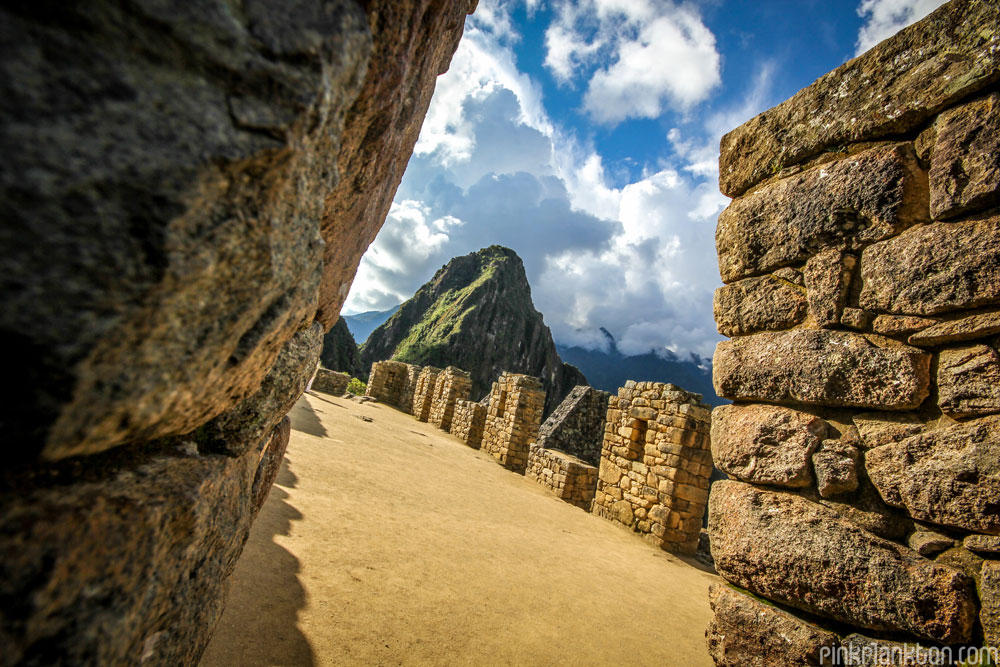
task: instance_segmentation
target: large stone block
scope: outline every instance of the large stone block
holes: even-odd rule
[[[931,129],[929,182],[930,186],[930,212],[935,219],[953,218],[961,214],[994,207],[1000,202],[1000,94],[994,93],[987,97],[948,111],[938,117]]]
[[[766,186],[734,202],[719,216],[716,239],[722,281],[728,282],[802,262],[825,247],[836,245],[851,249],[886,238],[915,223],[928,220],[926,201],[926,180],[909,143],[874,148],[854,156],[815,168]]]
[[[715,321],[721,334],[731,337],[766,330],[778,330],[790,328],[805,319],[807,311],[807,301],[804,289],[792,283],[773,276],[764,276],[739,281],[719,288],[715,291],[713,304]]]
[[[710,602],[714,616],[706,632],[710,654],[718,667],[816,667],[833,664],[833,652],[839,642],[836,634],[816,626],[774,606],[762,602],[725,584],[715,583],[710,587]]]
[[[945,428],[930,431],[870,450],[866,454],[865,463],[869,478],[889,505],[905,508],[915,519],[966,530],[1000,535],[1000,416],[991,416]]]
[[[812,484],[813,478],[810,460],[813,453],[827,435],[828,425],[820,418],[810,414],[779,406],[765,405],[725,405],[714,409],[712,415],[711,443],[713,463],[722,471],[733,477],[753,483],[791,487],[804,487]]]
[[[911,345],[924,346],[935,346],[947,343],[965,341],[1000,334],[1000,311],[991,311],[933,324],[910,335],[908,341]]]
[[[912,550],[868,533],[830,509],[792,494],[766,491],[735,481],[719,481],[713,485],[709,513],[712,553],[718,571],[724,578],[755,593],[790,606],[864,628],[882,631],[902,631],[935,641],[953,644],[970,640],[977,611],[973,582],[967,575],[925,559]]]
[[[816,325],[826,328],[840,324],[854,267],[856,263],[856,257],[836,248],[829,248],[819,252],[807,261],[804,272],[804,277],[808,295],[809,310]]]
[[[899,135],[918,130],[928,119],[962,99],[1000,79],[1000,51],[995,27],[1000,23],[1000,7],[992,0],[953,0],[927,17],[824,76],[783,103],[755,117],[722,138],[720,161],[720,190],[732,198],[784,168],[798,164],[826,150],[851,143]]]
[[[964,417],[997,413],[1000,412],[1000,355],[995,348],[987,345],[974,345],[943,350],[939,353],[937,369],[938,403],[943,412],[954,417]]]
[[[928,224],[908,230],[897,237],[873,245],[862,251],[860,305],[865,309],[899,314],[928,315],[1000,303],[1000,216],[985,216],[960,222]]]
[[[919,405],[928,394],[930,355],[915,348],[899,345],[883,347],[872,342],[880,339],[841,331],[794,330],[780,333],[760,333],[720,343],[717,347],[713,365],[713,383],[718,394],[726,398],[781,403],[880,408],[894,410],[910,409]]]

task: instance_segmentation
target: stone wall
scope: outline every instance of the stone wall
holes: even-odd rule
[[[993,2],[955,0],[722,138],[720,186],[735,199],[718,220],[717,246],[724,285],[715,296],[718,330],[733,339],[719,344],[713,366],[717,393],[736,402],[713,412],[712,445],[715,462],[731,479],[713,485],[709,525],[716,568],[728,582],[779,605],[772,608],[732,587],[715,588],[709,645],[717,664],[815,664],[821,647],[904,643],[1000,645],[1000,592],[997,588],[1000,480],[1000,217],[1000,92],[1000,6]]]
[[[414,391],[413,400],[413,407],[412,414],[420,421],[425,422],[429,421],[433,399],[438,377],[442,370],[432,366],[428,366],[421,368]]]
[[[610,394],[582,384],[574,388],[545,421],[540,428],[538,443],[541,448],[558,450],[579,458],[589,464],[595,466],[599,465],[604,434],[604,429]]]
[[[420,370],[420,367],[392,360],[373,363],[366,388],[366,395],[370,396],[383,403],[394,406],[406,412],[412,410],[413,394],[415,389],[414,380]]]
[[[595,494],[597,484],[598,468],[572,455],[555,450],[544,449],[533,442],[530,446],[527,466],[525,474],[550,490],[559,498],[589,511]]]
[[[692,554],[696,552],[708,496],[709,480],[713,467],[709,441],[710,408],[701,402],[701,396],[684,391],[671,384],[630,381],[610,398],[593,512],[642,534],[659,547],[677,553]]]
[[[8,2],[0,10],[5,52],[1,61],[0,163],[0,336],[17,389],[0,406],[0,430],[8,443],[0,484],[0,663],[196,665],[224,606],[225,583],[281,463],[289,435],[288,414],[317,365],[323,334],[335,321],[360,257],[379,229],[419,130],[437,75],[446,69],[473,3],[432,0],[319,1],[238,3],[207,0],[175,6],[149,0],[34,5]]]
[[[320,367],[317,370],[311,386],[312,390],[335,396],[341,396],[347,391],[347,387],[351,379],[350,375]]]
[[[456,402],[450,433],[469,446],[475,449],[479,449],[482,443],[487,407],[480,403],[461,399]]]
[[[493,386],[490,394],[484,427],[482,449],[490,454],[509,470],[523,474],[526,470],[530,444],[537,439],[544,407],[545,393],[540,380],[532,376],[503,372]]]
[[[468,400],[471,389],[471,379],[469,373],[449,365],[444,371],[440,373],[435,384],[434,394],[431,403],[429,422],[442,430],[450,432],[456,404],[457,400]]]

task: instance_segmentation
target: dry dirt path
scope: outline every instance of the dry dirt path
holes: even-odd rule
[[[652,665],[672,667],[710,665],[703,633],[710,619],[707,588],[716,577],[655,548],[621,528],[560,501],[533,482],[503,469],[485,454],[470,449],[450,436],[389,407],[318,395],[305,395],[292,412],[293,431],[285,462],[232,577],[229,603],[201,663],[203,667],[265,665]]]

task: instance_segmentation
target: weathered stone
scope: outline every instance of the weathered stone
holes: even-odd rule
[[[916,435],[897,442],[869,450],[866,455],[866,469],[872,482],[889,505],[904,508],[916,519],[967,530],[992,534],[1000,533],[1000,417],[992,416]]]
[[[773,272],[773,276],[799,286],[804,287],[805,285],[804,277],[801,271],[788,267],[784,267]]]
[[[321,367],[316,370],[316,374],[311,385],[311,390],[334,396],[342,396],[346,393],[351,377],[345,373],[330,370],[326,368]]]
[[[1000,333],[1000,311],[991,311],[935,324],[911,335],[908,340],[911,345],[924,346],[935,346],[943,344],[977,339],[986,337]]]
[[[855,251],[865,244],[887,238],[913,224],[927,220],[926,182],[910,143],[875,148],[843,160],[827,164],[766,186],[734,202],[719,216],[716,239],[721,277],[726,283],[804,261],[826,246],[841,246]]]
[[[809,259],[805,266],[804,275],[808,296],[809,311],[816,324],[825,329],[839,324],[855,264],[857,258],[836,248],[827,248]]]
[[[809,459],[827,433],[828,426],[820,417],[783,407],[767,405],[725,405],[714,409],[712,415],[711,443],[713,463],[722,471],[733,477],[754,483],[793,487],[802,487],[811,485],[813,478]]]
[[[813,467],[815,471],[818,491],[823,498],[830,498],[841,494],[855,491],[858,487],[858,465],[859,453],[857,448],[837,440],[825,440],[818,451],[812,455]]]
[[[860,306],[865,309],[899,314],[930,315],[962,309],[993,305],[1000,302],[1000,215],[950,223],[934,223],[907,230],[897,237],[873,245],[862,251]]]
[[[933,127],[934,140],[930,155],[931,165],[929,172],[930,196],[930,212],[935,219],[952,218],[964,213],[991,208],[1000,202],[1000,94],[994,93],[986,97],[942,113],[936,120]]]
[[[538,445],[542,448],[558,450],[578,457],[589,464],[595,466],[599,465],[610,393],[582,385],[574,388],[546,420],[539,430]]]
[[[870,483],[859,484],[859,488],[854,494],[840,498],[836,497],[828,499],[821,496],[816,492],[814,496],[806,489],[803,494],[808,499],[835,511],[847,520],[869,532],[883,538],[898,542],[905,542],[906,536],[913,531],[913,521],[902,512],[886,505],[877,491]]]
[[[714,316],[719,332],[729,337],[765,330],[777,330],[790,328],[803,320],[807,311],[806,293],[802,288],[772,275],[743,280],[717,288],[714,297]]]
[[[954,539],[940,532],[921,526],[907,537],[907,543],[909,547],[918,553],[923,556],[932,556],[954,547],[956,543]]]
[[[934,665],[938,667],[953,667],[956,663],[946,657],[942,658],[938,647],[921,645],[913,642],[897,642],[872,638],[856,633],[843,637],[840,647],[840,662],[834,663],[848,667],[913,667],[917,665]]]
[[[958,101],[1000,79],[1000,49],[996,49],[997,35],[991,27],[1000,24],[1000,7],[990,0],[959,0],[948,3],[926,18],[824,76],[783,103],[763,113],[724,136],[721,143],[720,168],[720,190],[732,198],[786,167],[798,164],[830,148],[857,142],[904,134],[919,129],[928,119]]]
[[[940,554],[934,561],[963,572],[979,584],[981,577],[981,570],[985,561],[982,557],[966,549],[962,546],[956,546]]]
[[[865,330],[871,327],[872,321],[872,315],[861,309],[849,307],[845,307],[842,311],[840,321],[845,326],[858,330]]]
[[[907,548],[869,534],[831,510],[792,494],[765,491],[740,482],[721,481],[714,483],[710,503],[709,525],[716,568],[724,578],[757,594],[800,609],[873,630],[904,631],[945,644],[970,640],[976,613],[975,593],[971,580],[963,573],[927,560]]]
[[[994,554],[1000,554],[1000,536],[994,535],[983,535],[976,534],[967,536],[964,540],[963,545],[968,550],[979,553]]]
[[[939,319],[910,316],[896,316],[883,314],[875,317],[872,322],[872,330],[876,333],[888,336],[898,336],[907,335],[931,327],[940,321]]]
[[[718,343],[713,364],[713,380],[717,393],[725,398],[787,403],[880,408],[894,410],[910,409],[919,405],[928,394],[930,356],[922,351],[904,346],[883,347],[858,334],[836,331],[794,330],[780,333],[761,333]]]
[[[710,654],[718,667],[817,667],[821,665],[832,665],[833,650],[838,644],[837,635],[799,618],[770,604],[766,604],[725,584],[715,583],[710,588],[710,602],[714,616],[706,632]]]
[[[983,628],[984,642],[986,646],[1000,647],[1000,561],[989,561],[983,564],[980,581],[980,594],[982,605],[980,613],[980,622]]]
[[[857,428],[864,448],[871,448],[895,442],[919,433],[926,429],[926,425],[916,414],[882,412],[857,414],[853,418],[853,422]]]
[[[288,441],[289,427],[287,419],[252,449],[235,458],[217,454],[199,454],[193,443],[178,442],[150,453],[112,451],[91,462],[82,480],[40,486],[24,493],[5,491],[0,516],[0,594],[6,602],[0,608],[4,664],[142,665],[196,665],[225,604],[225,583],[243,548],[250,527],[271,486]],[[62,482],[79,476],[69,464],[54,478]]]
[[[341,142],[336,153],[338,170],[344,175],[325,199],[321,232],[326,243],[323,249],[323,271],[317,318],[328,330],[338,317],[362,256],[382,226],[419,134],[433,91],[436,77],[446,71],[463,32],[465,16],[475,9],[478,0],[367,0],[363,3],[373,35],[371,59],[360,91],[346,116]]]
[[[954,417],[964,417],[991,414],[1000,412],[1000,354],[992,347],[985,345],[973,345],[964,347],[941,350],[939,355],[937,369],[938,403],[943,412]]]

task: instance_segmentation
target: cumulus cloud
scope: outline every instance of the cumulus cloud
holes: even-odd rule
[[[863,53],[885,39],[895,34],[900,30],[923,18],[943,4],[947,0],[863,0],[858,7],[858,14],[866,21],[860,29],[856,46],[856,55]]]
[[[629,118],[655,118],[668,108],[686,110],[705,99],[720,82],[720,58],[713,33],[706,27],[694,7],[650,0],[587,0],[580,2],[565,0],[556,7],[557,18],[546,32],[546,66],[559,81],[571,85],[578,77],[588,80],[583,105],[589,115],[598,122],[614,124]]]

